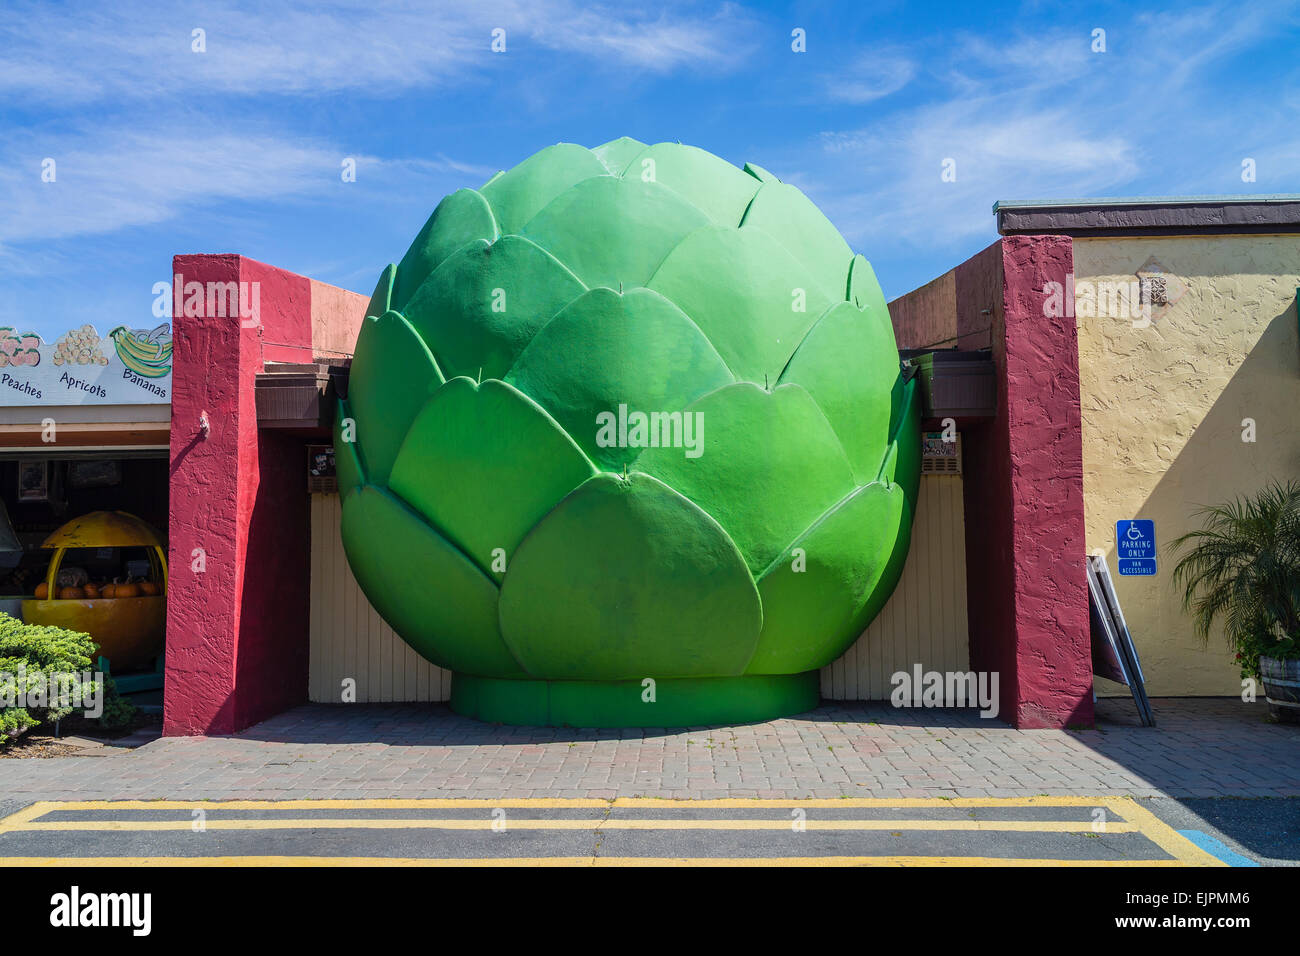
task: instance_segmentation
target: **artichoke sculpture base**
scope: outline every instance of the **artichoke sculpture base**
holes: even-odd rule
[[[653,689],[653,700],[646,700],[649,689],[642,680],[610,681],[559,681],[495,679],[455,673],[449,706],[459,714],[488,722],[522,726],[562,726],[608,728],[704,726],[756,722],[794,715],[815,709],[820,703],[819,671],[798,674],[656,680]]]

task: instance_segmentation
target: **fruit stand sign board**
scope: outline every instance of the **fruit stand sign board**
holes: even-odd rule
[[[1126,576],[1141,576],[1154,575],[1157,569],[1156,552],[1156,540],[1153,520],[1132,519],[1117,521],[1116,530],[1118,574]]]
[[[45,343],[37,333],[0,327],[0,406],[118,404],[153,404],[170,402],[172,349],[170,326],[166,322],[151,329],[134,329],[119,325],[102,337],[90,324],[69,330],[52,343]]]

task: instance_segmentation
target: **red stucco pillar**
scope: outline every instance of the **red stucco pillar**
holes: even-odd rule
[[[173,382],[170,463],[169,571],[164,730],[165,735],[228,734],[306,699],[308,642],[309,543],[302,440],[259,434],[255,406],[255,378],[268,360],[312,361],[312,281],[236,255],[176,256],[173,266]]]
[[[1061,727],[1093,723],[1091,657],[1086,580],[1078,349],[1074,319],[1047,307],[1049,282],[1064,290],[1072,265],[1072,243],[1067,236],[1020,236],[1005,238],[957,269],[958,312],[987,303],[992,306],[990,343],[998,376],[998,409],[994,420],[970,431],[964,468],[971,667],[1000,673],[1001,716],[1019,728]],[[962,289],[981,290],[978,296],[962,296]]]

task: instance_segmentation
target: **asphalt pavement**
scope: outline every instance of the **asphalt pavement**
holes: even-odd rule
[[[1280,853],[1272,838],[1277,807],[1254,806],[1242,819],[1216,806],[1199,815],[1165,802],[1108,796],[1074,797],[751,800],[677,800],[653,798],[603,798],[164,801],[38,801],[15,810],[11,800],[0,823],[0,863],[12,865],[331,865],[392,864],[649,865],[1124,866],[1250,866],[1250,844]]]

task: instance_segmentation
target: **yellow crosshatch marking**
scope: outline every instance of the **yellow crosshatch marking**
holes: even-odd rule
[[[568,799],[556,798],[508,799],[462,798],[426,799],[187,801],[183,800],[41,801],[0,820],[0,862],[10,865],[302,866],[306,865],[497,866],[513,865],[608,866],[678,865],[803,866],[1150,866],[1225,865],[1174,830],[1130,797],[1108,797],[779,799],[676,800],[660,798]],[[1107,813],[1104,835],[1137,835],[1167,853],[1168,859],[1010,858],[937,854],[931,855],[707,857],[638,856],[428,857],[289,855],[207,855],[44,857],[5,855],[6,839],[28,833],[161,833],[194,830],[193,818],[138,819],[139,811],[204,811],[203,830],[220,832],[341,830],[492,831],[496,809],[601,811],[605,814],[573,817],[510,817],[507,830],[586,832],[633,831],[708,831],[731,832],[792,830],[792,819],[779,812],[799,809],[807,811],[798,828],[807,831],[888,832],[894,835],[955,832],[989,832],[1013,834],[1085,834],[1094,832],[1093,819],[934,819],[906,812],[910,810],[1054,808],[1103,808]],[[300,816],[291,811],[327,811],[482,811],[482,816]],[[665,811],[702,812],[709,816],[609,816],[615,811]],[[855,817],[851,814],[817,818],[818,810],[899,811],[888,816]],[[727,810],[774,811],[776,816],[728,816]],[[272,816],[226,816],[251,811],[276,814]]]

